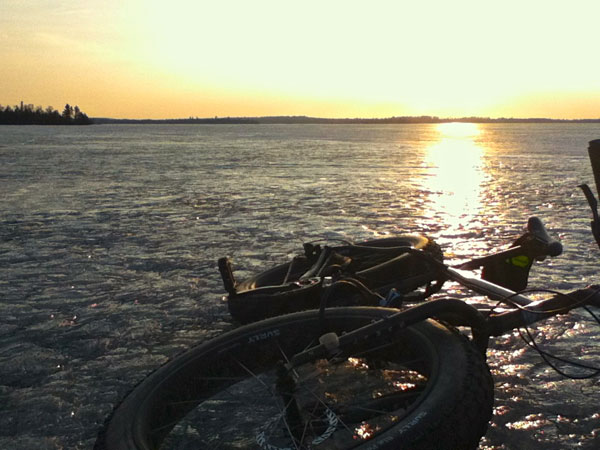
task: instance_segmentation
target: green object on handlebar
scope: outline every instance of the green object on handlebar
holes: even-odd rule
[[[483,266],[481,277],[485,280],[512,290],[517,291],[524,290],[527,286],[530,269],[534,260],[525,254],[521,254],[507,258],[500,255],[496,258],[489,258]]]
[[[532,262],[531,258],[525,255],[520,255],[511,258],[506,262],[508,262],[514,266],[525,268],[530,267]]]

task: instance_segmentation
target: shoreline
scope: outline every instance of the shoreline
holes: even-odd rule
[[[456,122],[469,123],[600,123],[600,119],[559,119],[537,118],[496,118],[474,117],[450,118],[441,118],[433,116],[420,116],[416,117],[410,116],[383,118],[323,118],[303,116],[267,116],[265,117],[225,117],[203,118],[171,119],[126,119],[104,118],[91,118],[93,124],[254,124],[258,125],[263,124],[432,124]]]

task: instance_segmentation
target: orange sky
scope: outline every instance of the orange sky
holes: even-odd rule
[[[600,0],[550,1],[527,0],[492,2],[478,0],[430,1],[269,1],[141,0],[92,2],[47,0],[33,1],[1,0],[0,7],[0,104],[13,105],[21,101],[60,109],[66,103],[76,104],[91,117],[144,118],[286,115],[304,115],[326,117],[384,117],[410,115],[581,118],[600,118],[600,63],[596,20],[600,17]]]

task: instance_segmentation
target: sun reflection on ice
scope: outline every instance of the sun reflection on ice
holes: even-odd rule
[[[366,423],[364,423],[360,426],[354,429],[355,437],[355,439],[358,439],[363,440],[371,438],[379,429],[379,427],[374,427],[370,424]]]
[[[471,139],[480,135],[481,131],[480,127],[476,123],[456,122],[449,122],[447,123],[442,123],[438,124],[436,128],[441,135],[445,138],[466,138]]]
[[[423,187],[429,192],[428,202],[434,216],[440,216],[447,231],[459,231],[466,225],[475,221],[483,206],[481,199],[482,187],[487,177],[486,173],[483,169],[483,157],[486,150],[475,140],[481,134],[481,130],[477,124],[467,123],[443,123],[436,126],[440,136],[440,140],[428,148],[424,160],[424,165],[427,169]]]

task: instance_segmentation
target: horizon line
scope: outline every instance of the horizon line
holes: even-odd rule
[[[446,117],[427,115],[409,116],[369,117],[347,117],[341,118],[309,116],[305,115],[277,115],[255,116],[216,116],[209,117],[190,116],[186,118],[143,118],[139,119],[129,118],[97,117],[91,117],[92,120],[121,122],[199,122],[222,122],[226,121],[230,122],[237,121],[262,123],[289,122],[303,123],[312,122],[374,122],[419,123],[468,122],[475,123],[518,122],[600,122],[600,118],[581,118],[575,119],[540,117],[500,117],[478,116]]]

